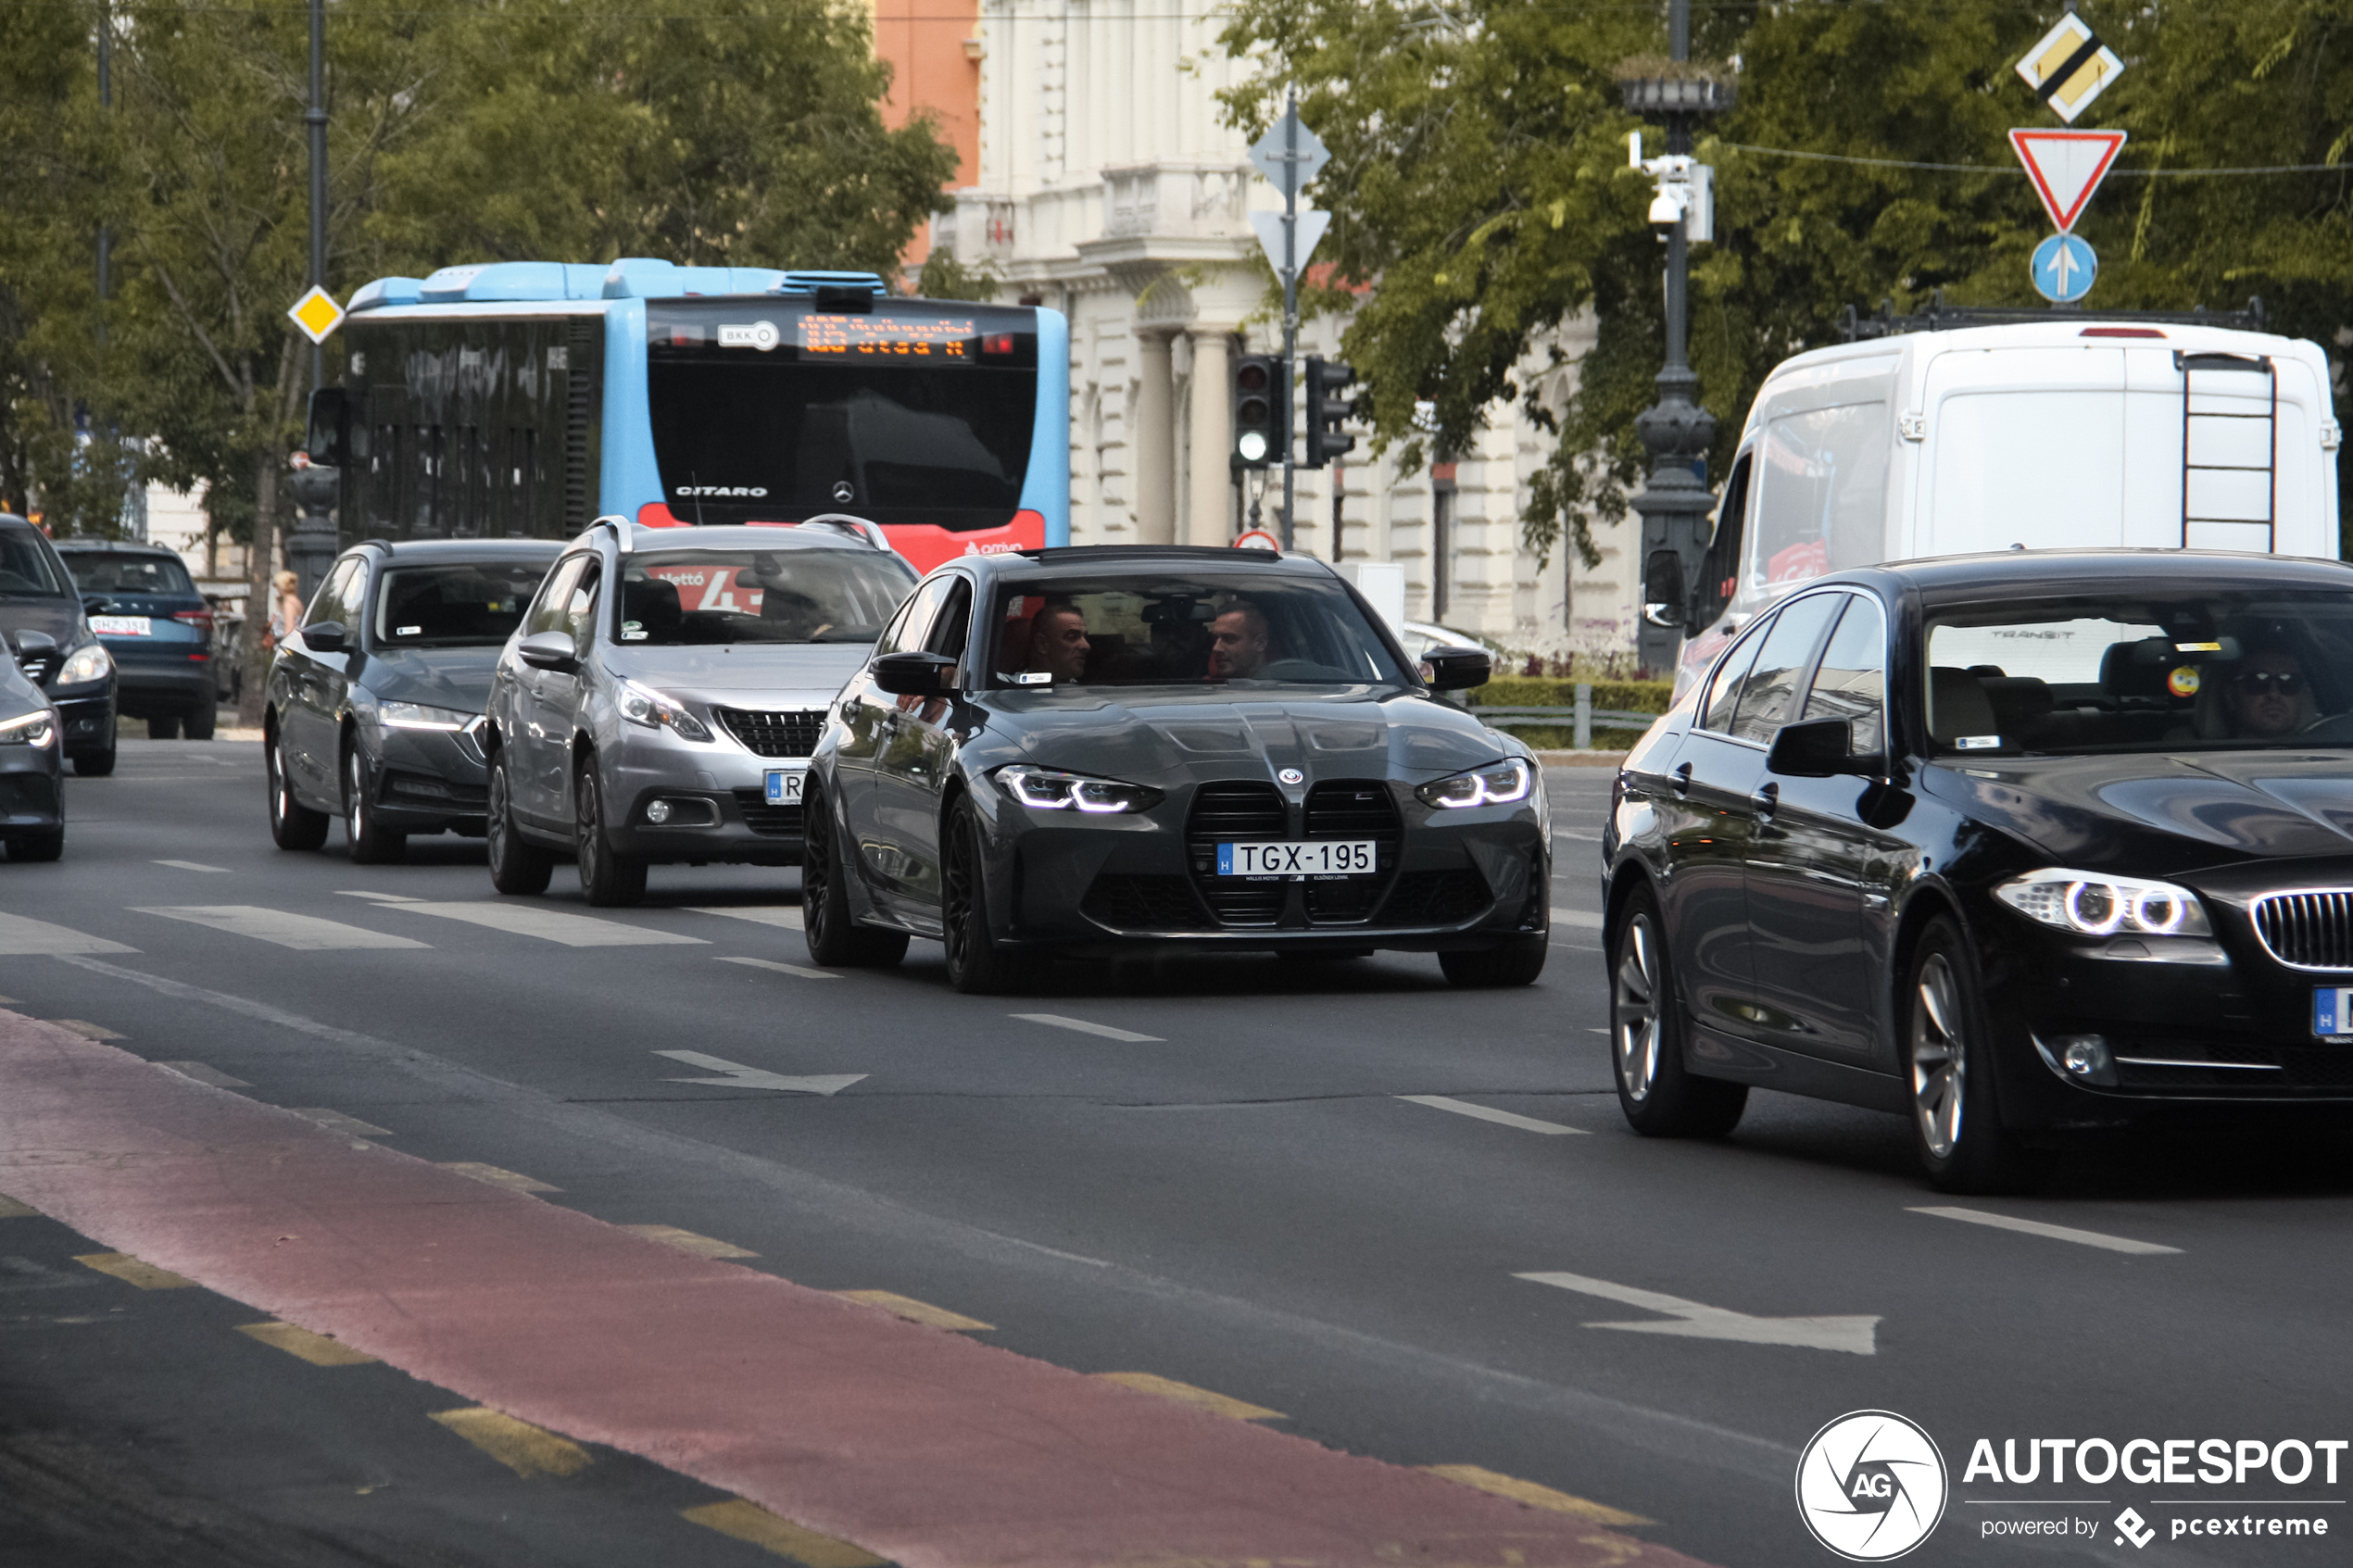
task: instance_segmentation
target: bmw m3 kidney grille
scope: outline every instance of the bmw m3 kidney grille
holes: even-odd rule
[[[2255,930],[2265,949],[2280,962],[2298,969],[2353,970],[2353,888],[2267,895],[2255,900],[2252,909]]]
[[[1305,837],[1312,839],[1371,840],[1375,844],[1377,875],[1310,882],[1302,888],[1307,918],[1317,923],[1362,923],[1370,918],[1395,871],[1403,829],[1390,790],[1380,781],[1328,781],[1316,784],[1304,803]]]
[[[731,734],[754,754],[769,758],[805,758],[812,755],[823,732],[825,716],[823,710],[800,711],[748,710],[720,706],[713,709]]]
[[[1287,898],[1288,884],[1282,882],[1223,878],[1216,876],[1216,847],[1220,842],[1290,840],[1289,809],[1273,784],[1261,781],[1227,781],[1202,784],[1195,793],[1187,831],[1188,858],[1196,885],[1222,924],[1269,927],[1277,923]]]

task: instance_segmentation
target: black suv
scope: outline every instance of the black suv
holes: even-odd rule
[[[207,740],[214,735],[218,701],[212,655],[213,612],[176,552],[159,546],[71,538],[54,542],[81,593],[89,625],[117,664],[118,709],[123,718],[146,720],[150,739],[172,739],[183,731],[190,740]]]
[[[63,733],[64,754],[82,776],[111,774],[116,761],[116,671],[113,659],[88,624],[75,583],[45,534],[22,518],[0,511],[0,628],[23,670],[51,699]]]

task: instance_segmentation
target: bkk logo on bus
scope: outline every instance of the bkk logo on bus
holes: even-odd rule
[[[761,320],[745,324],[721,324],[718,328],[718,343],[721,347],[749,347],[765,353],[776,348],[781,341],[781,332],[773,321]]]

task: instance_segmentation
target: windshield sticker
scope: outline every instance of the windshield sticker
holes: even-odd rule
[[[1001,675],[1002,678],[1016,685],[1039,685],[1051,684],[1054,675],[1050,671],[1023,671]]]
[[[1957,750],[1996,749],[2002,745],[2001,737],[1997,735],[1957,736],[1952,744]]]
[[[2201,642],[2177,642],[2175,646],[2176,651],[2183,653],[2219,653],[2222,650],[2221,641],[2203,641]]]
[[[631,641],[645,640],[648,634],[640,621],[632,620],[623,621],[621,635],[623,641]]]
[[[738,324],[721,324],[718,328],[718,343],[721,347],[749,347],[763,352],[773,351],[781,343],[781,333],[774,322],[763,320],[756,322]]]
[[[2201,677],[2199,670],[2191,664],[2173,668],[2168,678],[2168,689],[2175,697],[2192,697],[2200,690]]]
[[[401,636],[412,636],[422,634],[422,625],[410,625],[396,628],[396,634]]]

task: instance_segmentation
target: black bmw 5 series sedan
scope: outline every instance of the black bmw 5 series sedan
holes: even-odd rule
[[[1141,944],[1344,957],[1383,948],[1432,951],[1455,985],[1497,985],[1532,982],[1547,955],[1550,843],[1541,777],[1524,746],[1432,697],[1433,691],[1483,684],[1489,662],[1482,649],[1431,649],[1417,667],[1356,592],[1319,561],[1252,551],[1141,546],[1063,548],[951,561],[920,583],[837,699],[808,773],[803,915],[810,953],[822,965],[897,962],[912,935],[943,940],[951,981],[966,992],[1018,989],[1038,956],[1111,951]]]
[[[1949,558],[1825,576],[1757,618],[1627,759],[1604,845],[1616,1079],[1625,1114],[1645,1135],[1722,1135],[1737,1122],[1751,1086],[1777,1088],[1906,1114],[1929,1179],[1957,1191],[2011,1185],[2064,1133],[2151,1117],[2353,1107],[2353,570],[2338,563],[2239,555],[2119,551]]]

